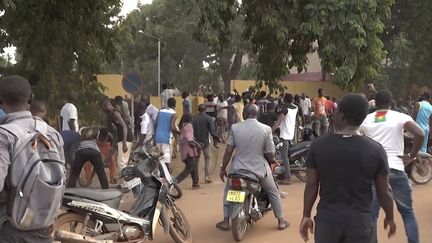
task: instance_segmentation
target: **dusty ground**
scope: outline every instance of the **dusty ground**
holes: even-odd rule
[[[177,201],[177,205],[185,212],[192,227],[194,242],[199,243],[208,243],[235,242],[230,231],[223,232],[215,228],[215,223],[222,219],[222,201],[223,183],[217,178],[218,170],[216,164],[213,175],[214,182],[211,184],[202,184],[200,190],[191,190],[191,179],[186,179],[181,185],[184,194],[182,198]],[[291,225],[288,229],[281,231],[276,230],[276,221],[272,213],[266,214],[264,218],[257,223],[247,234],[246,239],[242,242],[249,243],[298,243],[303,242],[298,233],[298,229],[302,214],[302,209],[304,184],[296,179],[292,185],[281,187],[282,191],[287,192],[287,197],[283,199],[284,212]],[[413,188],[414,194],[414,205],[416,214],[420,229],[420,239],[422,243],[432,243],[432,183],[420,186],[415,185]],[[396,211],[397,234],[388,240],[382,225],[383,217],[380,218],[379,229],[379,242],[386,243],[403,243],[407,242],[402,221],[400,216]],[[171,238],[159,230],[155,237],[155,242],[166,243],[173,242]],[[173,162],[174,174],[178,174],[184,164],[177,159]],[[128,194],[124,199],[123,207],[127,207],[133,199]],[[214,155],[217,157],[222,158],[223,149],[221,147]],[[200,166],[203,170],[203,162],[201,158]],[[219,165],[221,160],[217,159],[217,165]]]

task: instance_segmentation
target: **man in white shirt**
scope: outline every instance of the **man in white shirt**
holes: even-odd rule
[[[311,102],[310,98],[309,98],[303,93],[302,93],[300,101],[300,106],[301,108],[306,121],[304,122],[309,123],[310,121],[310,116],[311,106]]]
[[[141,129],[140,133],[141,133],[139,141],[136,146],[137,148],[141,146],[143,146],[144,150],[148,153],[152,152],[151,151],[152,143],[154,135],[154,124],[152,119],[149,114],[146,111],[141,117],[141,121],[140,125]]]
[[[73,131],[77,132],[79,131],[78,118],[78,114],[76,106],[72,103],[75,103],[77,99],[76,94],[72,92],[68,94],[68,103],[65,104],[62,108],[60,112],[61,127],[61,131]]]
[[[413,208],[412,189],[407,175],[404,170],[406,165],[410,163],[415,159],[423,141],[424,135],[423,131],[414,121],[410,116],[396,111],[390,110],[392,99],[392,94],[388,91],[383,90],[377,93],[375,99],[377,110],[367,116],[360,128],[360,132],[378,142],[383,146],[387,154],[390,171],[389,181],[398,210],[402,217],[405,227],[407,237],[409,243],[419,243],[419,233],[416,219]],[[404,155],[404,143],[403,135],[404,131],[411,133],[414,136],[412,149],[410,153]],[[377,242],[376,223],[380,207],[375,194],[372,206],[372,215],[375,223],[373,232],[374,236],[374,242]]]
[[[287,93],[284,97],[284,105],[279,116],[277,121],[273,127],[273,133],[276,129],[280,128],[280,133],[279,137],[283,144],[281,150],[281,154],[284,165],[284,179],[279,184],[287,185],[291,184],[291,179],[290,162],[288,154],[288,150],[290,142],[294,139],[296,120],[297,115],[298,111],[298,107],[293,104],[293,94]]]

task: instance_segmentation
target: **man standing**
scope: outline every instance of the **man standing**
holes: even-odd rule
[[[424,132],[425,136],[420,150],[421,152],[426,153],[428,149],[427,150],[429,139],[429,134],[430,130],[429,125],[431,121],[432,113],[432,105],[430,104],[431,98],[430,94],[426,91],[423,95],[424,100],[416,103],[414,108],[413,117],[418,125],[421,127]]]
[[[43,228],[27,231],[22,231],[15,228],[12,224],[8,222],[8,217],[7,210],[14,205],[9,205],[14,202],[7,199],[14,193],[8,185],[11,180],[9,173],[11,171],[12,153],[17,142],[17,138],[9,132],[0,128],[0,237],[0,242],[7,243],[23,242],[24,243],[47,243],[52,242],[50,228]],[[29,110],[29,105],[32,95],[31,87],[28,81],[22,77],[17,75],[13,75],[0,79],[0,102],[7,115],[0,120],[0,124],[14,124],[28,131],[35,131],[36,120],[32,116]],[[53,141],[57,148],[61,158],[64,162],[63,149],[63,141],[59,133],[53,128],[47,125],[47,136]],[[40,118],[35,118],[39,121],[44,124]],[[51,198],[52,195],[43,195]],[[30,225],[37,228],[37,225]],[[18,178],[13,179],[18,181]]]
[[[117,145],[117,177],[119,177],[122,170],[127,166],[132,148],[133,137],[131,128],[127,126],[127,125],[123,119],[121,112],[113,106],[111,102],[107,96],[100,103],[101,108],[107,115],[108,120],[108,124],[113,125],[115,128],[117,135],[116,141]],[[126,186],[122,181],[120,185],[122,188],[126,188]],[[115,182],[115,180],[112,181]]]
[[[76,103],[77,97],[75,93],[74,92],[70,92],[68,96],[68,101],[62,108],[60,112],[60,117],[61,131],[73,131],[77,132],[79,131],[78,120],[78,114],[76,106],[72,103]]]
[[[239,123],[233,125],[229,136],[220,173],[220,177],[223,182],[227,174],[227,167],[235,150],[236,151],[229,174],[242,174],[257,179],[269,198],[274,214],[278,221],[278,229],[282,230],[288,227],[289,223],[283,218],[283,213],[281,199],[273,177],[269,163],[275,163],[275,150],[271,128],[257,121],[259,110],[258,106],[251,104],[246,113],[248,116],[246,121]],[[216,224],[216,227],[222,230],[229,230],[229,212],[226,197],[229,186],[227,182],[224,192],[224,220]]]
[[[203,149],[205,164],[205,183],[211,183],[209,167],[210,167],[210,159],[211,150],[209,140],[209,134],[212,136],[216,147],[216,143],[218,140],[217,133],[215,125],[213,118],[206,114],[206,108],[207,108],[205,104],[199,104],[198,109],[199,113],[195,116],[192,123],[196,140],[204,145]]]
[[[284,179],[279,184],[286,185],[291,185],[291,179],[290,162],[288,153],[289,147],[290,142],[294,139],[295,131],[296,120],[298,111],[298,107],[293,104],[293,94],[287,93],[284,97],[284,105],[281,110],[281,112],[276,123],[274,125],[272,129],[274,131],[280,128],[280,133],[279,137],[283,144],[281,151],[284,169]]]
[[[120,96],[116,96],[114,100],[115,105],[118,110],[120,110],[123,119],[128,126],[131,124],[131,118],[129,110],[129,106],[127,102]]]
[[[382,146],[371,139],[360,135],[359,127],[368,113],[368,102],[362,95],[352,94],[342,98],[338,110],[335,115],[335,123],[336,129],[335,133],[329,134],[316,139],[310,148],[306,163],[308,176],[304,194],[304,204],[303,217],[299,231],[304,241],[308,241],[308,230],[313,231],[315,221],[315,243],[372,243],[372,219],[371,215],[372,201],[372,186],[375,182],[378,197],[386,214],[384,224],[385,228],[390,227],[389,236],[393,235],[396,229],[393,217],[393,203],[389,193],[388,180],[389,172],[386,153]],[[311,211],[319,191],[320,199],[315,220],[311,218]]]
[[[326,104],[327,100],[324,96],[322,87],[318,90],[318,97],[315,97],[312,102],[312,107],[314,114],[313,119],[315,124],[314,126],[315,136],[318,136],[323,135],[328,133],[329,123],[327,116],[326,109]]]
[[[176,120],[177,118],[175,109],[176,105],[176,100],[172,97],[167,100],[167,108],[161,109],[158,116],[156,124],[155,141],[160,150],[163,154],[163,155],[160,161],[166,164],[169,171],[171,168],[170,166],[172,149],[171,146],[173,138],[179,134],[176,125]]]
[[[300,102],[300,106],[303,112],[303,114],[305,118],[305,123],[309,124],[310,120],[311,104],[311,100],[303,93],[302,93]]]
[[[398,210],[402,217],[409,243],[419,243],[419,233],[416,219],[413,208],[412,189],[409,179],[405,171],[405,166],[412,162],[416,157],[424,138],[424,134],[422,130],[414,121],[410,116],[396,111],[390,110],[392,99],[392,94],[388,91],[383,90],[377,93],[375,97],[377,110],[367,116],[360,128],[362,133],[367,136],[378,142],[384,147],[387,154],[390,171],[389,181]],[[404,131],[411,133],[414,136],[412,149],[409,154],[404,155],[404,143],[403,135]],[[374,199],[372,215],[375,223],[374,242],[377,242],[376,233],[376,223],[379,211],[379,203]],[[367,151],[363,149],[362,152]]]

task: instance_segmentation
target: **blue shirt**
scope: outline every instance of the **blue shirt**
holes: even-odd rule
[[[156,143],[161,144],[170,144],[171,136],[172,138],[171,129],[171,120],[173,116],[176,112],[172,109],[171,108],[167,108],[159,111],[158,117],[157,119],[156,132],[155,137]]]
[[[427,101],[421,101],[420,104],[420,106],[417,114],[416,123],[425,130],[429,130],[429,121],[432,114],[432,105]]]
[[[1,109],[0,110],[0,118],[6,116],[5,112]]]

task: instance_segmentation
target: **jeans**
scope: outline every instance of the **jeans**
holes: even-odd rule
[[[190,174],[192,178],[193,185],[198,185],[199,183],[199,172],[198,165],[199,157],[193,157],[195,158],[190,157],[189,156],[185,162],[185,167],[183,171],[176,177],[177,183],[179,183],[182,181]]]
[[[284,168],[284,179],[289,180],[291,179],[290,163],[288,151],[289,151],[289,148],[290,142],[291,141],[280,138],[281,142],[282,140],[283,145],[280,150]]]
[[[314,117],[314,131],[316,136],[319,136],[324,135],[328,133],[329,123],[327,116],[321,116],[319,117]]]
[[[205,163],[205,176],[206,178],[210,176],[210,171],[211,149],[210,144],[209,144],[203,148],[203,151]]]
[[[315,229],[315,243],[372,243],[372,231],[373,231],[371,227],[354,227],[348,224],[346,225],[329,224],[320,222],[316,222]]]
[[[67,187],[76,187],[76,183],[84,165],[88,160],[92,164],[95,171],[99,179],[102,189],[108,189],[108,181],[105,173],[104,166],[100,152],[94,149],[81,149],[76,152],[75,158],[72,164],[70,177],[68,182]]]
[[[50,228],[41,229],[28,231],[21,231],[15,228],[7,222],[0,226],[0,243],[51,243],[52,239],[50,233]]]
[[[429,128],[422,128],[423,132],[424,130],[425,136],[423,142],[420,149],[420,152],[427,153],[428,148],[429,136]]]
[[[389,180],[389,182],[397,208],[402,217],[404,224],[406,234],[408,239],[408,243],[419,243],[419,233],[417,221],[415,217],[413,208],[412,189],[407,175],[404,171],[400,171],[391,169]],[[374,198],[372,204],[372,214],[374,222],[373,229],[373,242],[377,243],[377,220],[380,208],[380,205],[377,199],[376,193],[374,189]]]

